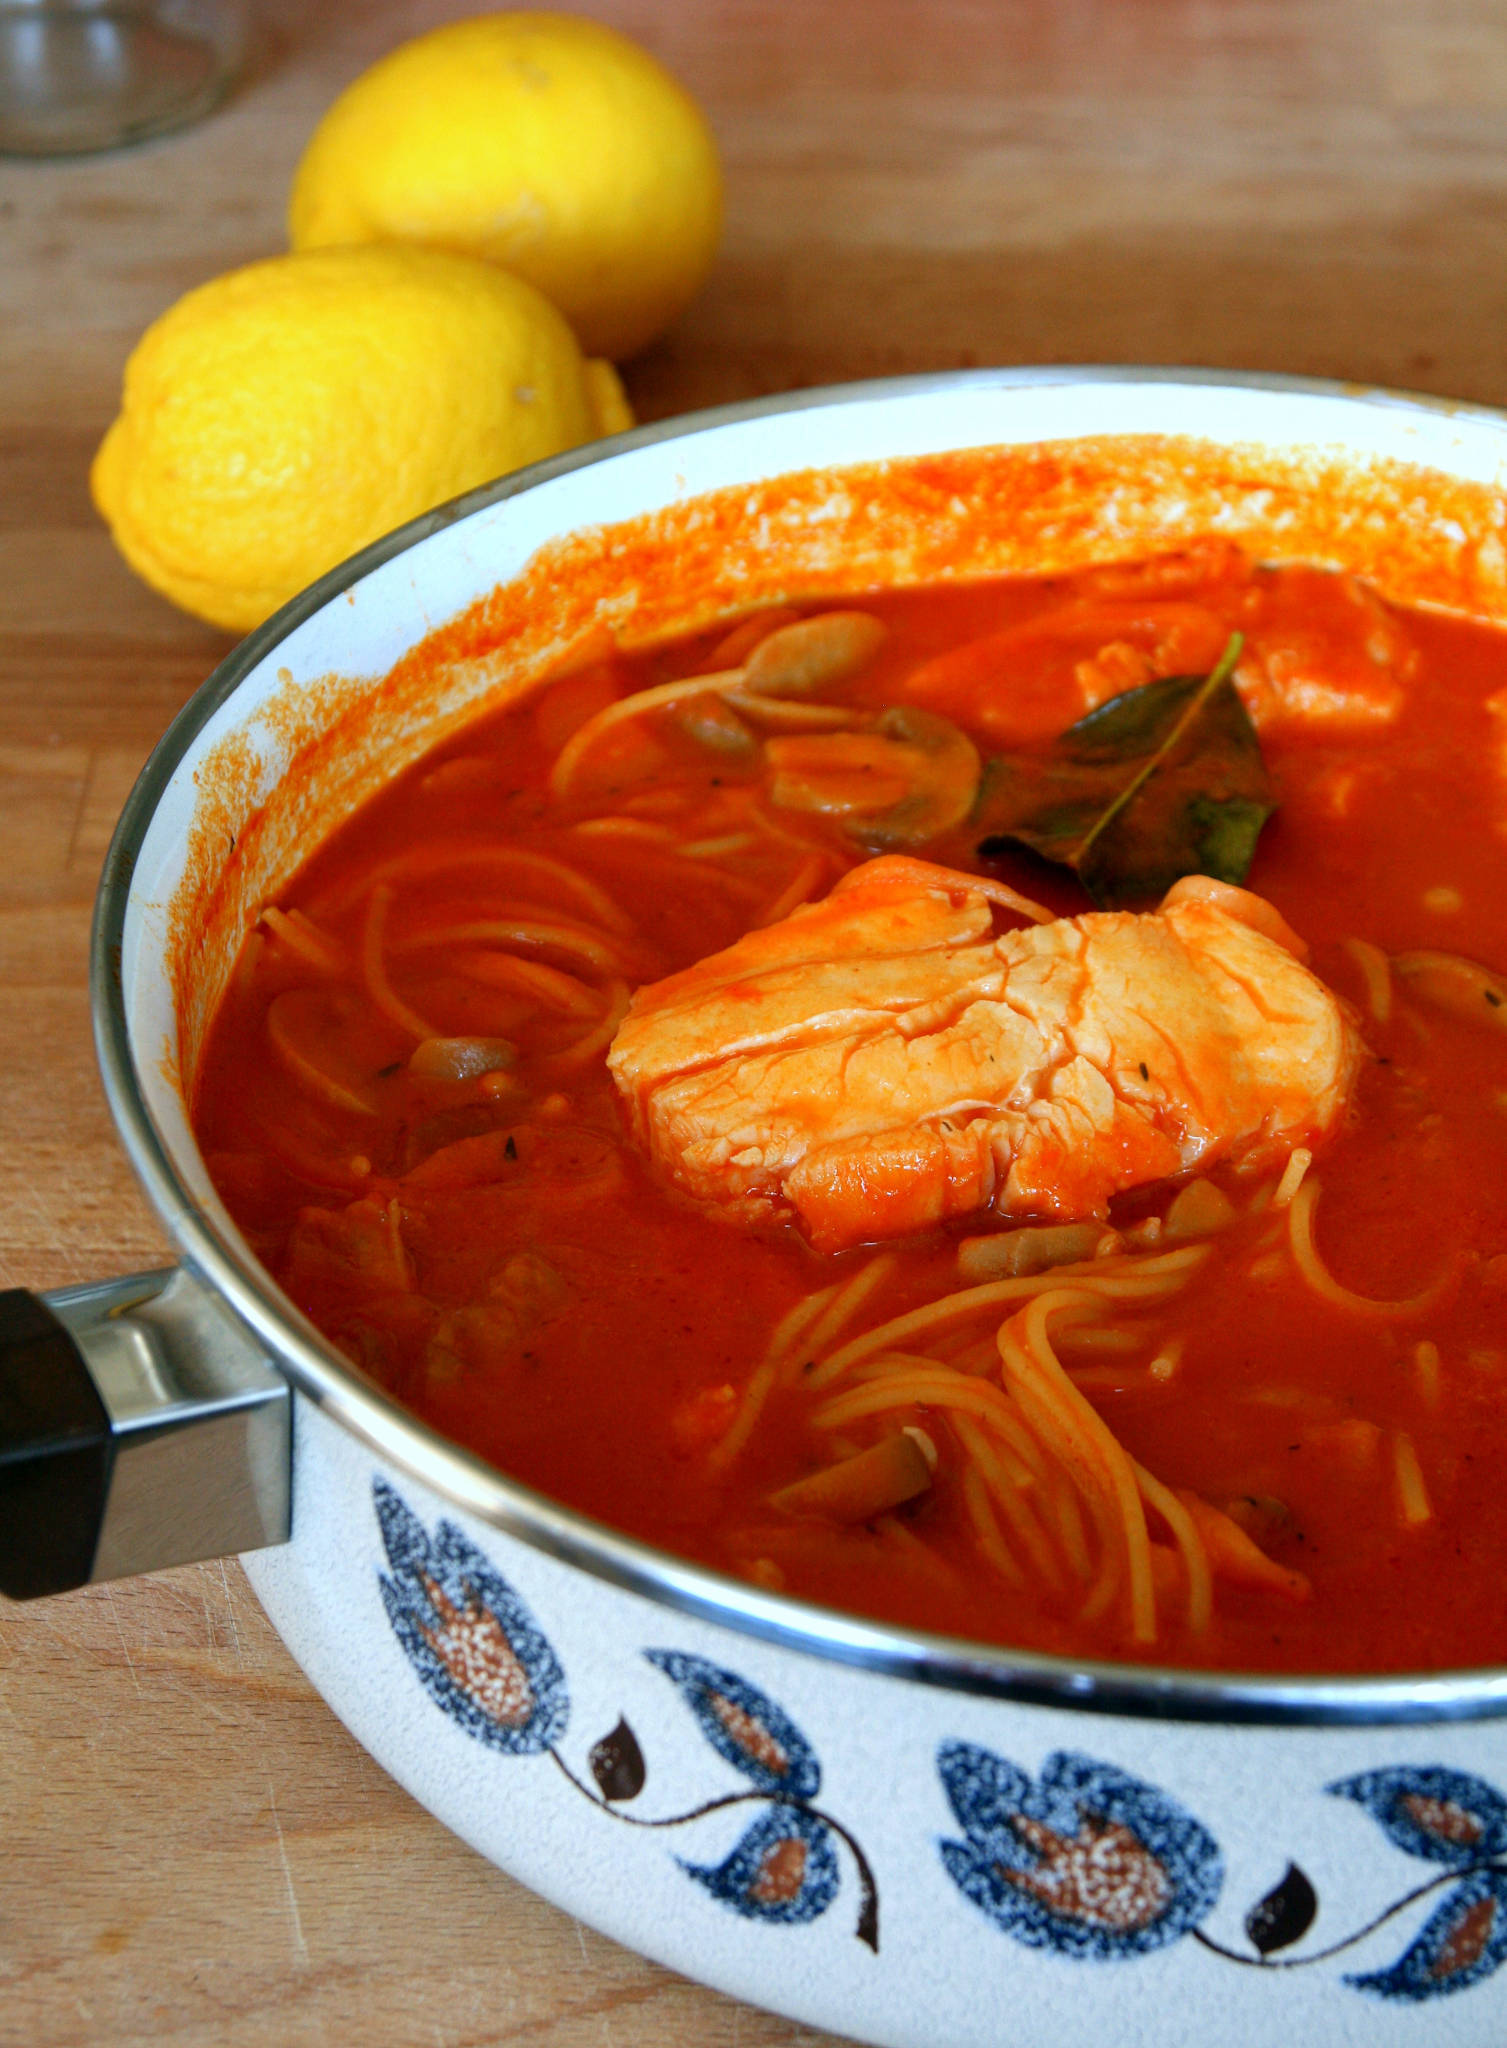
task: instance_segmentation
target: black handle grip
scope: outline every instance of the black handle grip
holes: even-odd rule
[[[88,1582],[97,1548],[113,1460],[111,1422],[81,1353],[63,1324],[41,1300],[23,1289],[0,1291],[0,1591],[12,1599],[28,1599],[64,1591]]]

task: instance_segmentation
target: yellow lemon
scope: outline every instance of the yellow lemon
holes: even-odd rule
[[[584,360],[566,321],[533,287],[486,263],[414,248],[367,247],[276,257],[229,273],[188,293],[147,330],[126,365],[122,408],[96,455],[90,479],[94,498],[125,558],[149,584],[190,612],[230,629],[247,630],[313,579],[392,526],[495,476],[633,423],[612,365]]]
[[[587,351],[620,360],[643,346],[682,310],[707,272],[721,224],[721,177],[715,143],[697,106],[663,67],[631,41],[599,23],[562,14],[518,12],[459,20],[402,45],[356,80],[324,115],[296,171],[288,228],[295,250],[374,241],[414,242],[489,259],[534,283],[570,320]]]

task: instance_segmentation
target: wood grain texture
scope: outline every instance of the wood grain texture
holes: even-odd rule
[[[576,0],[655,48],[708,106],[728,159],[729,225],[715,275],[676,331],[627,370],[643,416],[834,379],[997,361],[1159,361],[1303,371],[1507,402],[1507,40],[1495,0],[766,0]],[[484,1865],[386,1781],[306,1687],[231,1564],[198,1567],[0,1615],[0,2042],[51,2048],[106,2042],[266,2048],[322,2043],[538,2044],[538,2048],[818,2048],[817,2036],[689,1985],[595,1936]],[[89,901],[114,816],[153,740],[229,643],[156,599],[120,563],[90,509],[85,475],[135,335],[184,288],[281,245],[286,185],[310,127],[341,85],[403,36],[464,9],[458,0],[263,3],[258,55],[237,97],[203,126],[117,157],[0,165],[0,1031],[0,1284],[47,1286],[161,1262],[169,1250],[123,1163],[93,1070],[86,993]]]

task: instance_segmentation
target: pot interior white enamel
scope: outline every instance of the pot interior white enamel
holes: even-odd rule
[[[1151,372],[1039,371],[960,374],[769,401],[638,434],[528,471],[423,518],[337,571],[253,635],[207,683],[165,737],[125,810],[100,894],[95,951],[100,1054],[113,1107],[137,1167],[188,1258],[228,1299],[308,1397],[390,1463],[485,1522],[601,1579],[758,1636],[948,1688],[1173,1716],[1360,1721],[1498,1713],[1507,1703],[1507,1673],[1487,1671],[1407,1679],[1240,1679],[1064,1662],[930,1638],[810,1608],[647,1550],[522,1488],[417,1423],[330,1347],[271,1286],[220,1205],[195,1148],[181,1089],[240,936],[316,831],[468,717],[496,703],[593,620],[659,633],[700,616],[661,572],[667,559],[694,560],[702,605],[859,581],[1071,564],[1200,527],[1333,553],[1411,596],[1452,598],[1486,617],[1507,617],[1507,553],[1502,542],[1507,426],[1490,413],[1314,385]],[[936,485],[928,460],[977,448],[1046,452],[1034,469],[1017,467],[1016,516],[983,524]],[[427,662],[422,694],[402,688],[404,656],[495,591],[492,651]],[[1135,448],[1135,465],[1088,490],[1071,475],[1073,449]],[[660,521],[659,553],[639,559],[623,536]],[[886,496],[876,463],[927,487]]]

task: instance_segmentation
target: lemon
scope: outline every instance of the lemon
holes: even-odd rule
[[[391,527],[494,476],[633,423],[611,364],[585,361],[565,319],[531,286],[479,261],[412,248],[366,247],[276,257],[238,269],[189,292],[147,330],[126,365],[122,408],[96,455],[90,479],[94,498],[126,560],[148,583],[188,611],[232,630],[249,629],[314,578]]]
[[[641,348],[684,308],[710,264],[721,222],[721,177],[715,144],[699,108],[664,68],[634,43],[597,22],[560,14],[521,12],[480,16],[441,27],[400,46],[357,79],[331,107],[316,130],[295,175],[288,228],[294,249],[380,241],[413,242],[492,260],[536,285],[569,319],[588,352],[619,360]]]

